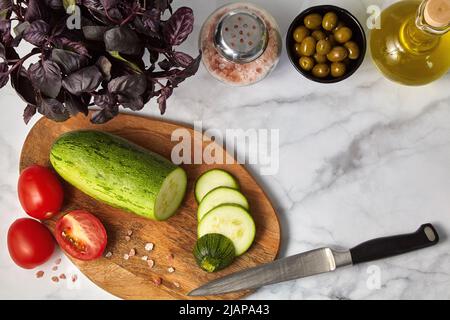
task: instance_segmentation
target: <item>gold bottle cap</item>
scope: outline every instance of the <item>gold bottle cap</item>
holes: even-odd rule
[[[428,0],[425,6],[424,15],[425,21],[431,26],[436,28],[440,28],[445,27],[450,24],[450,0]]]

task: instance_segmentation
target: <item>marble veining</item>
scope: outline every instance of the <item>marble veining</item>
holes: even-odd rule
[[[332,85],[321,85],[307,81],[296,72],[283,52],[279,65],[268,78],[250,87],[233,88],[217,82],[202,68],[196,77],[182,84],[171,98],[165,118],[186,123],[202,120],[204,128],[226,129],[231,128],[280,129],[280,171],[274,176],[259,176],[258,164],[247,166],[268,193],[277,209],[282,223],[283,241],[280,257],[324,246],[348,248],[371,238],[413,231],[423,223],[433,222],[443,238],[439,246],[382,261],[342,269],[335,272],[266,287],[255,292],[249,299],[450,299],[450,245],[446,236],[450,231],[450,75],[426,87],[413,88],[396,85],[384,79],[371,62],[369,54],[356,74],[344,82]],[[0,178],[0,276],[0,298],[77,299],[115,299],[112,295],[100,289],[81,274],[60,251],[41,269],[47,271],[44,279],[36,279],[33,271],[22,270],[12,263],[6,249],[6,236],[9,225],[17,218],[24,216],[17,199],[16,188],[20,150],[31,124],[25,127],[21,118],[24,105],[9,85],[0,92],[2,112],[0,130],[0,157],[2,166]],[[297,12],[317,3],[333,3],[347,8],[363,22],[366,18],[366,6],[373,4],[383,7],[392,2],[379,0],[279,1],[253,0],[271,12],[278,21],[283,35]],[[194,33],[183,49],[194,54],[201,22],[218,6],[227,1],[192,0],[197,20]],[[76,284],[52,283],[49,276],[61,274],[78,274]],[[373,270],[379,271],[380,283],[376,288],[370,285]],[[146,107],[144,114],[159,116],[155,103]],[[57,272],[50,271],[58,256],[64,259]]]

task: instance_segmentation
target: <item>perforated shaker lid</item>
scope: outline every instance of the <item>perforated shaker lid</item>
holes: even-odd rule
[[[252,11],[245,9],[236,9],[227,13],[222,17],[217,25],[215,32],[214,42],[217,49],[224,57],[231,61],[242,64],[250,62],[255,60],[263,54],[267,46],[268,40],[268,35],[266,26],[263,20]]]

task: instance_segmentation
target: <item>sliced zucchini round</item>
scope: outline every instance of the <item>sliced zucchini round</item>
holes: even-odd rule
[[[249,209],[249,204],[245,196],[239,191],[235,189],[227,187],[219,187],[214,189],[207,193],[205,197],[201,201],[198,208],[198,222],[211,210],[218,206],[225,204],[235,204],[239,205],[248,211]]]
[[[193,253],[197,263],[202,269],[208,272],[216,272],[226,267],[232,263],[235,257],[235,249],[231,240],[220,234],[207,234],[198,239],[194,248]]]
[[[213,169],[204,173],[200,176],[196,182],[195,187],[195,197],[198,203],[202,202],[203,197],[212,190],[219,187],[227,187],[235,189],[240,189],[237,180],[229,173],[223,170],[219,169]]]
[[[181,168],[177,168],[167,176],[163,183],[159,192],[158,193],[155,203],[154,211],[156,220],[165,220],[174,215],[181,204],[184,197],[187,186],[187,176],[185,171]]]
[[[250,214],[245,209],[240,206],[231,204],[226,204],[217,207],[208,212],[199,223],[198,228],[198,237],[200,238],[206,234],[215,233],[221,234],[228,238],[232,241],[236,251],[236,256],[241,255],[247,251],[254,241],[256,230],[254,221]]]

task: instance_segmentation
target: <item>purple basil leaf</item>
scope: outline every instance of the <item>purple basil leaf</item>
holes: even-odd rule
[[[108,85],[108,92],[113,93],[124,95],[131,97],[136,97],[141,95],[145,92],[147,84],[145,76],[141,75],[129,75],[125,76],[122,76],[111,80]]]
[[[177,64],[177,66],[185,68],[189,67],[189,65],[195,60],[191,56],[185,53],[181,52],[173,52],[172,57],[173,61]]]
[[[161,69],[166,71],[171,69],[173,65],[169,60],[165,59],[158,63],[158,65],[159,65]]]
[[[105,32],[110,29],[110,27],[102,26],[83,26],[82,28],[83,34],[86,39],[86,40],[95,41],[103,41]]]
[[[145,11],[143,15],[142,16],[142,21],[144,26],[151,32],[157,34],[159,30],[160,24],[161,14],[161,10],[154,8],[153,9]]]
[[[7,84],[9,80],[8,65],[6,62],[2,62],[4,63],[0,63],[0,88],[2,88]]]
[[[63,0],[45,0],[46,5],[52,9],[54,10],[58,10],[63,8]]]
[[[141,110],[144,106],[144,102],[141,96],[138,96],[132,97],[118,94],[117,97],[118,102],[124,107],[132,110],[135,111]]]
[[[5,47],[1,42],[0,45],[0,58],[2,59],[6,59],[6,51]]]
[[[116,27],[105,32],[104,37],[105,46],[107,51],[115,51],[119,52],[123,54],[134,55],[138,55],[142,53],[142,45],[140,40],[135,31],[134,31],[127,27],[123,26],[121,27]]]
[[[63,104],[59,101],[55,99],[50,99],[52,98],[46,98],[42,99],[40,104],[38,107],[38,111],[43,115],[52,120],[59,122],[66,121],[70,116],[68,112],[65,108]]]
[[[146,2],[148,3],[147,8],[156,8],[162,11],[163,12],[168,9],[170,9],[170,5],[172,2],[172,0],[150,0]]]
[[[102,108],[108,108],[113,106],[117,104],[116,98],[111,94],[107,92],[101,91],[101,93],[94,96],[94,104]]]
[[[0,0],[0,11],[7,10],[11,10],[12,6],[12,0]]]
[[[111,73],[112,65],[111,63],[106,57],[102,56],[97,60],[96,65],[100,70],[105,80],[108,81],[111,79]]]
[[[33,22],[32,22],[30,26],[24,31],[23,38],[30,43],[36,46],[40,46],[44,44],[48,35],[50,31],[50,27],[45,21],[41,20],[37,20]]]
[[[114,7],[116,7],[119,2],[119,0],[100,0],[101,4],[102,2],[103,7],[109,10],[110,9]],[[124,2],[123,0],[122,2]]]
[[[177,70],[173,75],[169,75],[168,78],[171,83],[173,87],[176,87],[187,78],[193,76],[198,70],[201,60],[201,54],[199,54],[199,55],[196,59],[192,61],[192,63],[183,70]]]
[[[76,52],[77,53],[81,55],[88,56],[89,56],[89,53],[87,49],[84,45],[83,43],[72,40],[66,37],[59,37],[55,40],[57,43],[61,48]]]
[[[62,81],[61,71],[59,67],[56,63],[52,61],[47,60],[45,61],[40,61],[36,63],[31,65],[28,70],[29,75],[32,82],[35,88],[39,90],[48,97],[55,98],[57,97],[60,91],[61,87],[61,79]]]
[[[62,49],[56,48],[52,50],[51,59],[52,61],[56,62],[63,72],[64,74],[68,75],[80,69],[86,65],[88,61],[85,56],[79,54],[74,52]]]
[[[173,92],[173,88],[168,86],[161,88],[160,93],[160,95],[157,100],[161,114],[164,114],[166,110],[166,105],[167,99],[171,96]]]
[[[36,113],[37,109],[36,106],[28,104],[26,108],[24,110],[23,117],[25,124],[28,124],[31,119]]]
[[[6,19],[2,20],[1,18],[0,20],[0,39],[3,44],[7,45],[12,41],[11,30],[11,21]]]
[[[45,20],[48,16],[47,10],[46,9],[43,4],[44,4],[42,0],[29,0],[27,8],[24,16],[26,21],[31,22],[41,19]]]
[[[81,112],[82,113],[87,116],[89,111],[88,108],[88,104],[83,101],[82,97],[72,95],[72,94],[66,92],[65,95],[65,106],[70,115],[74,116]]]
[[[14,70],[11,74],[11,84],[16,91],[20,98],[24,101],[29,104],[36,105],[36,95],[35,90],[33,86],[26,70],[22,66]]]
[[[81,1],[83,5],[84,6],[90,10],[101,12],[104,11],[104,8],[100,0],[83,0]]]
[[[65,78],[62,83],[64,88],[71,93],[75,95],[81,95],[82,93],[86,93],[94,91],[98,87],[102,80],[102,74],[99,69],[95,66],[91,66],[82,69],[73,73]]]
[[[114,118],[114,117],[118,115],[118,108],[117,104],[112,106],[108,107],[96,112],[92,115],[91,122],[95,124],[102,124],[107,122]]]
[[[173,46],[178,45],[185,41],[193,29],[194,19],[193,10],[187,7],[181,7],[174,13],[164,25],[163,30],[164,37],[167,43]]]

